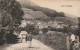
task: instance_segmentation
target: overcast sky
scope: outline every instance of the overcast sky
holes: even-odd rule
[[[45,7],[58,11],[67,13],[73,15],[80,17],[80,1],[78,0],[79,1],[73,0],[75,1],[66,0],[62,1],[64,0],[17,0],[21,2],[19,3],[25,3],[25,4],[29,3],[33,3],[32,2],[36,4],[37,5],[42,6],[40,7]],[[72,5],[72,7],[67,7],[67,5],[71,5],[70,6]],[[62,7],[63,6],[65,7]]]

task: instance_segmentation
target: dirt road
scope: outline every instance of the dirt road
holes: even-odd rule
[[[8,46],[2,47],[5,48],[0,50],[55,50],[45,45],[39,41],[35,39],[33,39],[31,44],[31,48],[29,48],[29,46],[30,42],[25,42],[27,41],[21,42],[23,43],[12,44]]]

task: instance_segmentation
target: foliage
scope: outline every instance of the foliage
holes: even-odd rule
[[[0,35],[2,35],[2,37],[0,36],[0,40],[2,40],[2,41],[0,41],[1,42],[3,41],[3,36],[5,35],[6,37],[5,38],[6,38],[6,40],[8,43],[13,43],[13,42],[16,42],[17,38],[14,34],[12,34],[13,33],[13,31],[11,32],[11,30],[14,30],[15,29],[15,27],[19,26],[21,24],[20,22],[21,22],[23,14],[24,15],[24,12],[21,10],[21,5],[16,0],[0,0],[0,25],[2,25],[2,27],[1,28],[4,28],[4,31],[2,31],[0,30],[1,32],[0,32]],[[6,30],[10,31],[10,33],[7,33]],[[14,28],[13,27],[14,27]],[[7,28],[7,29],[6,29]]]
[[[31,5],[28,5],[25,7],[33,10],[36,11],[41,11],[45,14],[50,17],[56,17],[57,12],[54,10],[42,7],[34,5],[35,6]]]
[[[4,39],[3,38],[5,31],[2,29],[1,28],[0,35],[0,45],[3,45],[4,43]]]
[[[47,28],[43,28],[42,31],[45,35],[48,31],[48,29]]]
[[[65,17],[65,14],[63,12],[59,12],[58,14],[57,12],[57,16],[61,17]]]
[[[66,46],[67,48],[66,43],[66,38],[64,34],[60,32],[53,32],[55,31],[51,32],[48,34],[42,35],[44,34],[40,35],[36,35],[32,37],[36,39],[37,39],[46,45],[52,48],[54,49],[52,50],[56,49],[54,50],[67,50]]]
[[[48,8],[42,7],[35,5],[26,5],[26,8],[33,9],[31,10],[37,11],[41,11],[49,17],[65,17],[65,13],[63,12],[58,12],[55,10],[53,10]]]
[[[17,36],[13,34],[9,33],[11,34],[7,34],[6,37],[6,42],[9,43],[16,43],[18,40]]]
[[[5,39],[0,39],[0,45],[3,45],[5,41],[3,40]]]
[[[5,0],[7,1],[3,0],[0,0],[0,11],[2,14],[2,21],[1,21],[3,26],[4,25],[6,25],[6,26],[10,24],[10,22],[13,22],[11,20],[15,20],[14,21],[17,19],[17,21],[21,22],[22,18],[23,12],[21,9],[21,7],[19,3],[17,1],[13,0]],[[12,19],[10,20],[7,19]],[[7,24],[5,24],[5,23],[6,23]]]
[[[32,24],[28,24],[25,29],[26,29],[27,32],[33,34],[33,35],[37,35],[39,33],[39,29],[34,26],[36,25]]]
[[[9,14],[5,11],[3,11],[2,14],[1,18],[2,26],[4,27],[10,24],[11,20],[11,15]]]
[[[79,21],[78,25],[78,29],[76,31],[76,35],[78,35],[79,36],[79,40],[80,42],[80,18],[78,18],[78,23]]]

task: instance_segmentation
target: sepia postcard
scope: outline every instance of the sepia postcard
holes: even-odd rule
[[[0,0],[0,50],[80,50],[80,0]]]

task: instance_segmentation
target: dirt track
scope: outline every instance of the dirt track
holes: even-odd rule
[[[45,45],[39,41],[35,39],[33,39],[31,44],[31,48],[29,48],[29,44],[31,43],[24,41],[22,43],[12,44],[11,45],[0,48],[2,50],[55,50]]]

